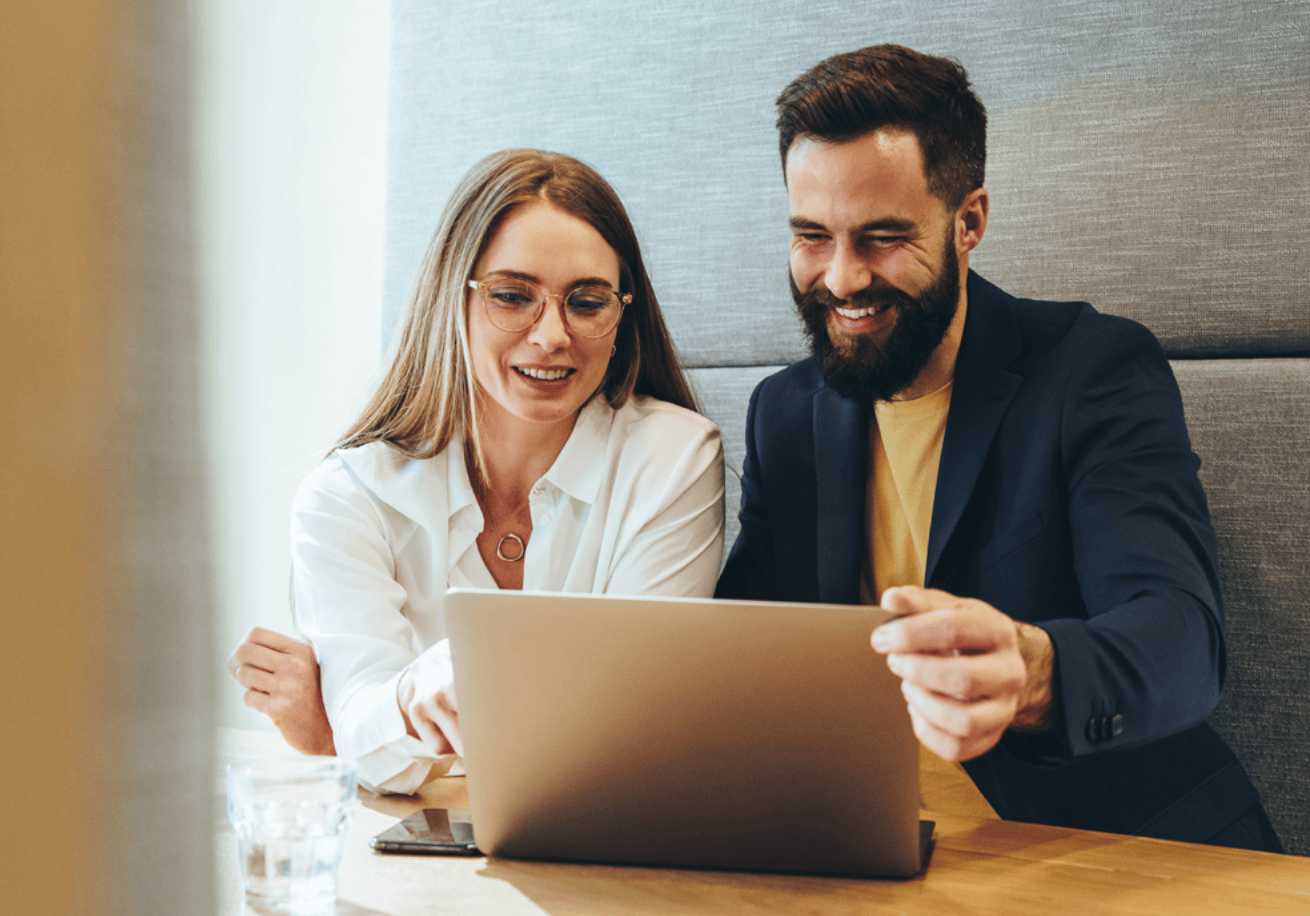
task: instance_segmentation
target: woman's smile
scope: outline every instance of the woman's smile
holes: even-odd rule
[[[514,369],[523,376],[534,381],[549,382],[554,382],[562,380],[573,374],[576,370],[569,368],[555,368],[519,366],[515,366]]]

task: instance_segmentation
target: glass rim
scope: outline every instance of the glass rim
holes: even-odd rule
[[[357,765],[352,761],[337,757],[322,756],[248,758],[228,763],[225,768],[228,778],[247,774],[259,777],[276,778],[280,777],[305,778],[317,775],[333,776],[358,773]]]

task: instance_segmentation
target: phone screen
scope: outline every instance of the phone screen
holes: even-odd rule
[[[471,818],[467,810],[428,808],[413,813],[370,840],[370,847],[379,852],[449,855],[480,855],[473,837]]]

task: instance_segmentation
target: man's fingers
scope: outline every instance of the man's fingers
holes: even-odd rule
[[[889,668],[902,679],[902,687],[919,741],[947,760],[968,760],[992,748],[1015,719],[1028,676],[1014,620],[984,602],[913,587],[888,589],[883,596],[883,607],[902,616],[876,629],[870,639],[875,650],[886,655]]]
[[[938,609],[890,621],[874,630],[871,641],[875,650],[884,653],[979,654],[1018,644],[1013,621],[986,605],[963,603],[957,607]]]
[[[1015,703],[1011,697],[969,702],[934,693],[903,682],[902,692],[910,709],[945,734],[962,741],[972,740],[1003,731],[1013,718]]]
[[[957,606],[963,599],[939,589],[928,589],[915,586],[897,586],[885,590],[880,600],[880,606],[891,613],[903,616],[920,614],[934,610]]]
[[[944,760],[958,762],[970,760],[982,755],[996,745],[1004,734],[1004,728],[962,739],[943,730],[911,706],[910,712],[913,729],[917,739],[926,747]]]
[[[1025,673],[1021,659],[1016,655],[994,652],[980,655],[945,656],[918,654],[891,654],[887,656],[888,667],[906,682],[930,691],[968,701],[1015,695],[1023,688]]]

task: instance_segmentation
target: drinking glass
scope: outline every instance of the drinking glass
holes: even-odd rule
[[[332,911],[336,897],[338,873],[356,800],[356,768],[352,763],[328,756],[247,761],[227,766],[227,802],[229,818],[235,830],[246,901],[256,908],[274,912],[301,913]]]

